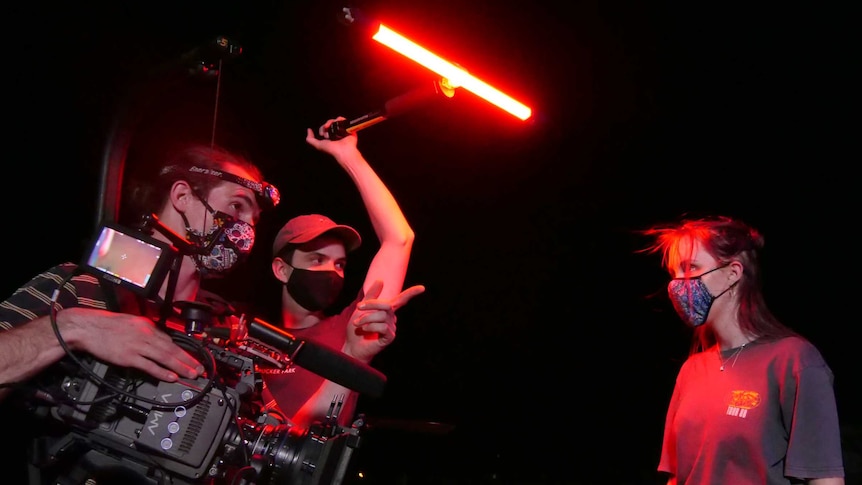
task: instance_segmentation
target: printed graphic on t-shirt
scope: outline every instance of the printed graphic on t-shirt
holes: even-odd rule
[[[748,411],[758,406],[761,401],[761,397],[759,393],[755,391],[739,390],[732,391],[730,401],[726,413],[728,415],[743,418],[747,416]]]

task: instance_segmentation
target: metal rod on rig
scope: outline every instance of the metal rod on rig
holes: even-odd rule
[[[120,219],[121,197],[126,161],[133,136],[138,128],[139,123],[155,99],[181,79],[185,79],[190,75],[207,75],[220,74],[223,61],[237,57],[242,51],[242,46],[223,35],[217,38],[147,72],[124,94],[116,108],[102,152],[100,175],[100,184],[96,212],[96,226],[109,222],[115,222]],[[215,126],[219,95],[217,90],[213,119],[213,144],[215,140]]]
[[[328,129],[329,140],[337,140],[343,138],[353,133],[388,119],[405,113],[425,104],[434,98],[441,95],[450,98],[454,95],[454,88],[451,87],[446,79],[432,81],[430,86],[425,84],[387,101],[382,108],[365,114],[351,120],[342,120],[332,123]]]

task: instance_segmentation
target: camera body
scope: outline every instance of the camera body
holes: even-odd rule
[[[196,379],[181,379],[176,382],[159,381],[135,370],[107,365],[95,359],[83,358],[84,367],[64,360],[57,370],[62,374],[53,388],[45,388],[53,404],[41,408],[40,413],[62,424],[66,432],[38,439],[30,458],[41,476],[51,477],[51,483],[81,483],[76,477],[96,478],[99,483],[111,483],[120,476],[125,483],[170,484],[341,484],[352,453],[360,444],[361,418],[348,428],[325,422],[318,422],[307,428],[286,424],[279,417],[264,410],[258,398],[263,378],[256,369],[257,359],[238,346],[203,336],[196,339],[215,364],[212,372]],[[176,336],[188,340],[188,336]]]

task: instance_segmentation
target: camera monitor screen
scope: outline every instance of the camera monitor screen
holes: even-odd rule
[[[102,280],[126,287],[145,296],[150,296],[159,289],[167,271],[170,268],[175,249],[169,244],[146,235],[138,231],[132,231],[113,224],[108,224],[101,227],[94,238],[84,262],[84,267],[99,276]]]

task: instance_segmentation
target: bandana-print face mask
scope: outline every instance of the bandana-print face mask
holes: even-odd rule
[[[729,263],[705,272],[695,277],[673,278],[668,285],[668,294],[679,317],[689,326],[696,327],[704,324],[714,301],[735,285],[730,286],[718,295],[714,296],[710,293],[706,285],[701,279],[705,275],[728,266]]]
[[[236,219],[230,215],[219,211],[215,211],[203,200],[206,209],[213,215],[214,224],[211,230],[206,234],[191,228],[186,220],[187,239],[202,252],[192,255],[197,268],[204,278],[217,278],[225,276],[231,270],[248,257],[255,242],[255,230],[252,225],[244,221]]]

